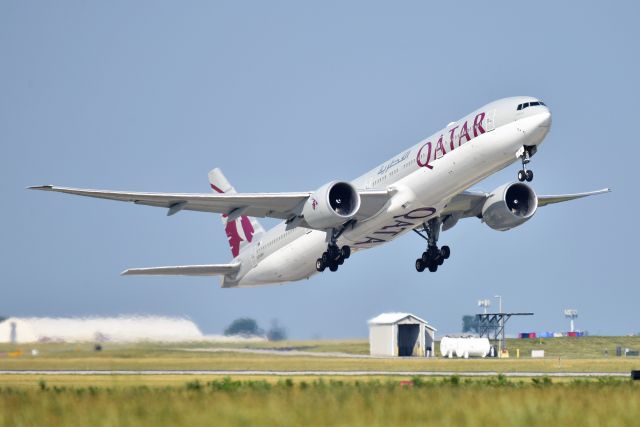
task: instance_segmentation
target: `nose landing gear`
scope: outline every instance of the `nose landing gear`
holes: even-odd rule
[[[431,272],[437,271],[438,267],[442,265],[446,259],[450,258],[450,248],[447,246],[443,246],[442,248],[438,248],[437,244],[442,222],[440,218],[434,218],[423,224],[423,230],[427,235],[426,237],[421,231],[414,229],[414,231],[428,242],[427,250],[423,252],[420,258],[416,259],[415,263],[415,267],[418,272],[423,272],[426,268]]]
[[[524,146],[516,153],[522,162],[522,169],[518,171],[518,179],[521,183],[525,181],[530,182],[533,180],[533,171],[525,167],[530,161],[531,157],[534,155],[537,150],[537,146]]]
[[[533,177],[533,171],[531,170],[523,169],[518,172],[518,179],[520,182],[524,182],[525,180],[528,182],[532,181]]]

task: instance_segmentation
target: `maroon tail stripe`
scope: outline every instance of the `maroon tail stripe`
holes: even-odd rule
[[[223,193],[225,192],[213,184],[210,184],[211,188],[215,191],[219,193]]]

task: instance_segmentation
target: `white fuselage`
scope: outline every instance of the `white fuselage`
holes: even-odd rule
[[[446,127],[361,176],[350,182],[358,189],[390,189],[394,193],[387,204],[373,217],[358,222],[343,233],[338,241],[338,245],[349,245],[354,252],[389,242],[439,214],[453,197],[490,175],[517,161],[517,152],[524,146],[540,145],[550,128],[551,116],[549,109],[542,105],[517,111],[517,105],[537,99],[529,97],[515,97],[502,99],[488,104]],[[225,277],[223,285],[227,287],[280,283],[308,278],[316,273],[316,260],[327,247],[326,232],[299,227],[287,231],[284,221],[263,234],[248,247],[243,250],[237,258],[243,265],[235,278]]]

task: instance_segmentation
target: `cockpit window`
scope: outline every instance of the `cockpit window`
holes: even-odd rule
[[[546,104],[544,102],[540,101],[534,101],[536,102],[531,102],[520,104],[517,106],[517,110],[519,111],[531,106],[546,106]]]

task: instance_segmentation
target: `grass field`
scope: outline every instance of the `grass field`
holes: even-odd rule
[[[454,376],[442,378],[378,377],[352,377],[334,376],[322,379],[311,376],[282,377],[258,376],[232,378],[221,375],[182,376],[178,375],[145,376],[137,375],[47,375],[15,373],[0,375],[0,426],[205,426],[393,426],[397,425],[480,426],[569,426],[634,426],[640,424],[640,382],[627,379],[509,379],[499,375],[473,379]],[[352,370],[485,372],[626,372],[640,368],[640,357],[615,357],[615,347],[640,348],[640,337],[586,337],[536,340],[509,340],[508,345],[513,355],[518,347],[523,358],[468,360],[436,358],[382,358],[239,353],[233,348],[296,350],[315,353],[346,353],[350,355],[367,355],[369,346],[365,340],[229,344],[200,343],[176,344],[103,344],[103,351],[95,351],[92,344],[41,344],[17,347],[0,345],[0,370],[102,370],[259,370],[299,371],[316,370],[343,371]],[[544,349],[547,357],[539,360],[526,357],[532,349]],[[192,351],[221,348],[227,349],[222,352]],[[31,355],[31,349],[39,350],[36,356]]]
[[[393,359],[373,358],[317,357],[305,355],[285,356],[270,354],[249,354],[230,351],[218,352],[184,351],[205,348],[275,348],[306,351],[315,353],[338,352],[359,355],[368,354],[368,344],[365,340],[343,341],[295,342],[232,344],[198,343],[182,344],[104,344],[101,352],[95,352],[92,344],[38,344],[18,347],[5,345],[0,346],[0,351],[6,355],[0,358],[0,370],[61,369],[116,370],[265,370],[291,371],[312,370],[352,370],[425,371],[485,371],[508,372],[529,371],[552,372],[628,372],[633,369],[640,369],[640,357],[615,357],[615,349],[618,345],[629,348],[640,348],[640,337],[583,337],[578,338],[556,338],[540,340],[508,340],[508,346],[513,356],[516,349],[520,349],[521,358],[469,360],[436,358],[399,358]],[[532,349],[545,349],[545,359],[532,359],[528,357]],[[30,350],[35,348],[39,352],[37,356],[31,356]],[[12,358],[7,354],[21,349],[22,354],[14,353]]]
[[[0,388],[0,426],[173,426],[178,425],[201,426],[386,426],[405,425],[472,426],[505,425],[528,426],[636,426],[640,417],[640,385],[628,380],[572,381],[558,384],[548,379],[510,381],[500,377],[484,380],[468,380],[452,377],[434,380],[393,381],[334,381],[296,379],[237,381],[226,378],[194,380],[172,385],[65,385],[52,385],[47,381],[35,385]]]

